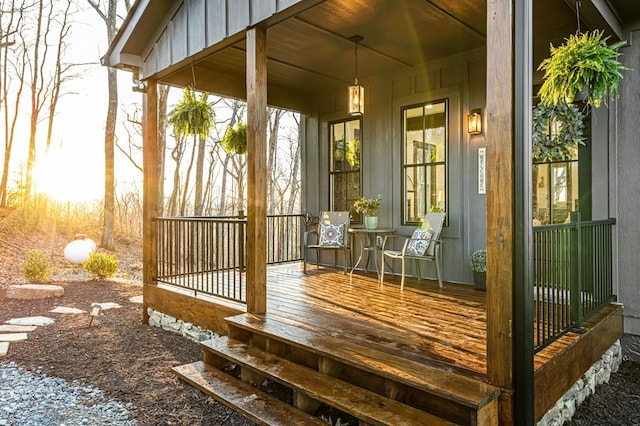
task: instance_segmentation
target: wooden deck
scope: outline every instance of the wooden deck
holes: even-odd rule
[[[334,268],[309,268],[306,275],[301,273],[296,264],[269,269],[267,291],[268,311],[317,328],[323,328],[337,337],[382,351],[434,366],[454,370],[475,378],[484,378],[486,367],[486,330],[485,293],[473,290],[472,286],[446,283],[443,289],[439,289],[436,281],[407,279],[404,291],[400,291],[397,277],[385,281],[384,285],[380,285],[375,274],[354,273],[352,281]]]
[[[195,363],[175,371],[178,375],[228,405],[242,411],[237,402],[226,400],[207,384],[221,380],[207,370],[228,362],[243,365],[242,357],[251,351],[251,363],[264,355],[261,367],[248,362],[244,367],[249,378],[259,370],[259,376],[281,381],[300,395],[297,407],[316,407],[310,401],[323,401],[324,393],[270,373],[268,365],[282,365],[289,360],[307,368],[315,369],[320,364],[319,373],[334,372],[337,365],[352,384],[391,399],[408,403],[404,396],[409,388],[414,389],[412,406],[457,424],[496,424],[498,405],[491,403],[495,391],[481,387],[486,383],[486,294],[468,285],[446,283],[441,290],[436,281],[407,279],[404,291],[399,290],[399,277],[386,276],[384,285],[380,284],[375,273],[356,272],[351,279],[343,274],[341,269],[313,266],[304,274],[300,263],[267,268],[267,316],[242,315],[244,305],[191,297],[187,301],[175,297],[176,292],[145,285],[145,301],[153,308],[228,336],[228,341],[204,343],[205,363]],[[621,334],[621,307],[612,306],[584,324],[588,332],[582,335],[569,333],[535,355],[536,382],[536,417],[540,418]],[[347,412],[366,413],[370,411],[349,404]],[[303,381],[308,373],[293,370],[289,377],[296,377]],[[500,404],[510,405],[508,392],[500,396]],[[357,377],[363,374],[375,378],[361,383]],[[443,403],[442,395],[452,396],[451,403]],[[558,381],[557,377],[568,371],[566,380]],[[273,359],[266,352],[285,357]],[[361,395],[357,387],[352,395]]]
[[[355,272],[352,281],[338,269],[311,266],[305,276],[297,264],[274,267],[268,268],[268,311],[316,328],[323,327],[348,341],[356,341],[366,346],[430,365],[450,370],[478,379],[484,379],[486,372],[486,299],[484,291],[475,290],[472,286],[445,282],[444,288],[440,289],[436,280],[407,278],[404,292],[399,289],[399,277],[386,275],[385,284],[381,286],[374,273]],[[533,361],[536,370],[578,339],[581,335],[569,333],[538,353]]]

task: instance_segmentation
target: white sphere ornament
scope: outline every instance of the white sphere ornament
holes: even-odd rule
[[[89,259],[91,253],[93,253],[93,246],[86,240],[82,239],[78,239],[71,242],[64,248],[64,256],[66,260],[73,264],[81,264]]]
[[[84,241],[90,246],[91,252],[92,253],[96,253],[97,249],[97,245],[96,244],[92,239],[88,238],[84,239]]]

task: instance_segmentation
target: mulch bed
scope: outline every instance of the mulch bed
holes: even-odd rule
[[[11,318],[33,316],[47,316],[57,320],[53,325],[39,327],[28,335],[28,340],[11,343],[8,356],[0,358],[0,362],[15,362],[28,369],[41,368],[47,375],[92,385],[104,391],[108,397],[115,398],[124,403],[131,402],[134,406],[130,411],[140,425],[254,425],[251,421],[222,405],[172,375],[171,367],[202,359],[202,352],[197,344],[177,334],[142,324],[142,305],[130,302],[128,298],[142,294],[142,285],[130,282],[100,281],[52,282],[65,288],[65,296],[40,300],[18,300],[5,298],[4,291],[0,287],[0,324]],[[48,312],[57,306],[75,307],[89,312],[91,303],[116,302],[121,308],[105,310],[89,326],[90,315],[55,314]]]
[[[129,301],[130,297],[141,294],[142,286],[138,283],[123,281],[70,281],[52,283],[65,287],[65,293],[62,297],[39,300],[6,299],[0,288],[0,324],[9,318],[44,315],[57,319],[54,324],[36,328],[25,342],[12,342],[8,353],[0,362],[13,361],[29,369],[41,368],[47,375],[92,385],[104,391],[107,395],[124,403],[133,402],[132,415],[141,425],[254,425],[252,421],[234,412],[178,379],[171,372],[171,367],[202,359],[202,352],[197,344],[177,334],[142,324],[142,306]],[[610,383],[599,387],[596,395],[588,398],[578,410],[570,425],[640,425],[640,364],[626,360],[617,374],[612,375]],[[121,308],[106,310],[89,325],[89,315],[56,314],[48,312],[57,306],[73,307],[89,311],[93,302],[114,302],[120,304]]]

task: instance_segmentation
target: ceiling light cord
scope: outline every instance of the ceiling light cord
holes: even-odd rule
[[[355,43],[355,83],[357,86],[358,82],[358,53],[357,55],[358,47],[358,40],[356,40]]]

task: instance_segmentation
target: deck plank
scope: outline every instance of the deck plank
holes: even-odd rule
[[[327,425],[324,421],[303,412],[280,400],[261,391],[256,388],[214,368],[208,367],[201,360],[193,363],[174,367],[172,369],[174,373],[187,382],[227,406],[242,413],[259,424],[271,426],[310,425]]]
[[[413,425],[418,424],[435,425],[454,425],[452,423],[420,410],[414,408],[335,378],[249,346],[243,343],[225,337],[202,342],[203,346],[208,350],[234,363],[249,367],[258,371],[272,380],[290,387],[297,392],[301,392],[310,398],[337,408],[371,424],[390,425]]]
[[[394,354],[400,352],[408,359],[424,362],[430,360],[451,369],[468,372],[474,378],[484,377],[486,366],[486,332],[485,295],[468,286],[446,283],[444,289],[439,289],[437,282],[424,279],[419,283],[409,278],[404,291],[400,291],[397,280],[391,279],[382,286],[371,276],[354,274],[352,281],[338,273],[311,269],[306,275],[292,271],[282,274],[270,271],[268,282],[268,311],[316,327],[326,324],[332,332],[336,332],[336,324],[339,324],[339,332],[346,340],[353,339],[379,350]]]
[[[272,314],[261,316],[242,314],[227,319],[231,326],[252,330],[258,330],[260,334],[277,339],[285,339],[288,343],[323,356],[327,355],[355,368],[397,381],[432,394],[443,396],[464,406],[478,409],[495,399],[499,393],[498,389],[483,382],[445,370],[410,361],[404,357],[373,351],[367,351],[360,345],[305,330],[290,323]]]

